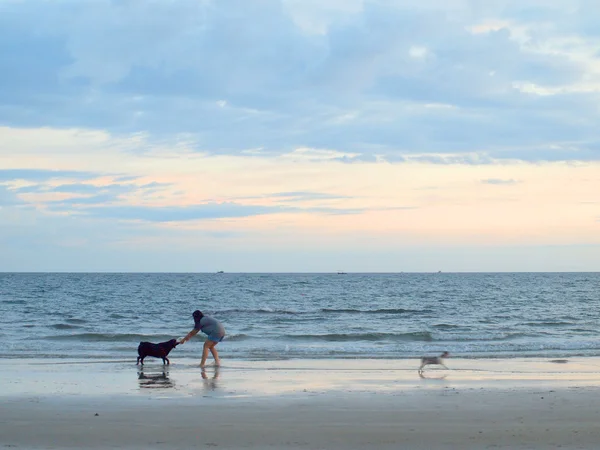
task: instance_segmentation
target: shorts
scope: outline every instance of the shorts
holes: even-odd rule
[[[214,342],[218,343],[222,341],[224,337],[224,335],[208,335],[207,339]]]

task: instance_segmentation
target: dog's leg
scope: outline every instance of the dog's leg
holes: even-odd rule
[[[138,356],[137,359],[136,365],[138,365],[140,361],[140,356]]]
[[[143,367],[144,362],[144,358],[146,357],[141,357],[140,362]]]
[[[170,361],[166,356],[165,358],[167,362],[167,365],[170,365]]]

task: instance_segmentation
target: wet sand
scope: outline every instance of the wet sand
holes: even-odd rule
[[[167,369],[157,360],[148,362],[142,371],[133,361],[88,362],[63,361],[1,360],[0,409],[0,448],[44,449],[49,448],[215,448],[398,449],[472,449],[495,448],[518,449],[576,448],[595,449],[600,441],[600,383],[600,358],[575,358],[567,360],[527,359],[470,360],[456,358],[447,361],[450,370],[428,369],[422,379],[416,372],[416,360],[225,361],[221,369],[210,367],[203,373],[195,361],[175,360]]]

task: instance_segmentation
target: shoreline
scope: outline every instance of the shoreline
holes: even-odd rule
[[[449,369],[427,365],[422,378],[417,372],[419,361],[415,359],[299,359],[261,361],[239,360],[223,360],[216,377],[229,391],[254,396],[285,395],[315,385],[314,378],[318,377],[318,385],[325,390],[347,389],[383,392],[401,389],[420,389],[430,380],[466,388],[483,387],[490,389],[505,386],[514,388],[533,384],[563,386],[596,386],[600,378],[600,357],[578,357],[574,358],[515,358],[477,359],[448,358],[445,362]],[[196,359],[174,359],[170,365],[163,365],[159,359],[149,359],[144,366],[137,366],[133,360],[0,359],[0,370],[7,382],[0,386],[0,398],[12,395],[90,395],[90,382],[94,385],[93,395],[100,396],[108,394],[130,395],[138,393],[145,380],[162,380],[162,385],[157,381],[156,385],[165,395],[176,392],[180,395],[192,395],[202,372]],[[205,372],[216,372],[210,360]]]
[[[177,361],[164,368],[160,362],[148,362],[141,371],[133,362],[40,361],[0,360],[4,381],[0,387],[0,398],[5,406],[0,409],[0,445],[29,449],[56,448],[170,448],[210,447],[232,449],[250,448],[359,449],[367,448],[456,449],[504,448],[508,449],[555,448],[596,448],[600,435],[597,425],[600,413],[596,398],[600,390],[600,358],[572,358],[560,363],[543,358],[480,360],[447,359],[448,370],[434,368],[426,370],[424,379],[418,376],[416,360],[346,360],[224,361],[222,368],[208,367],[202,372],[196,359]]]

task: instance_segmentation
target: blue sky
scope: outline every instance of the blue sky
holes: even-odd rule
[[[438,271],[600,271],[600,136],[598,132],[600,81],[600,4],[592,1],[534,0],[512,1],[272,0],[116,1],[100,0],[45,2],[0,0],[0,271]]]

